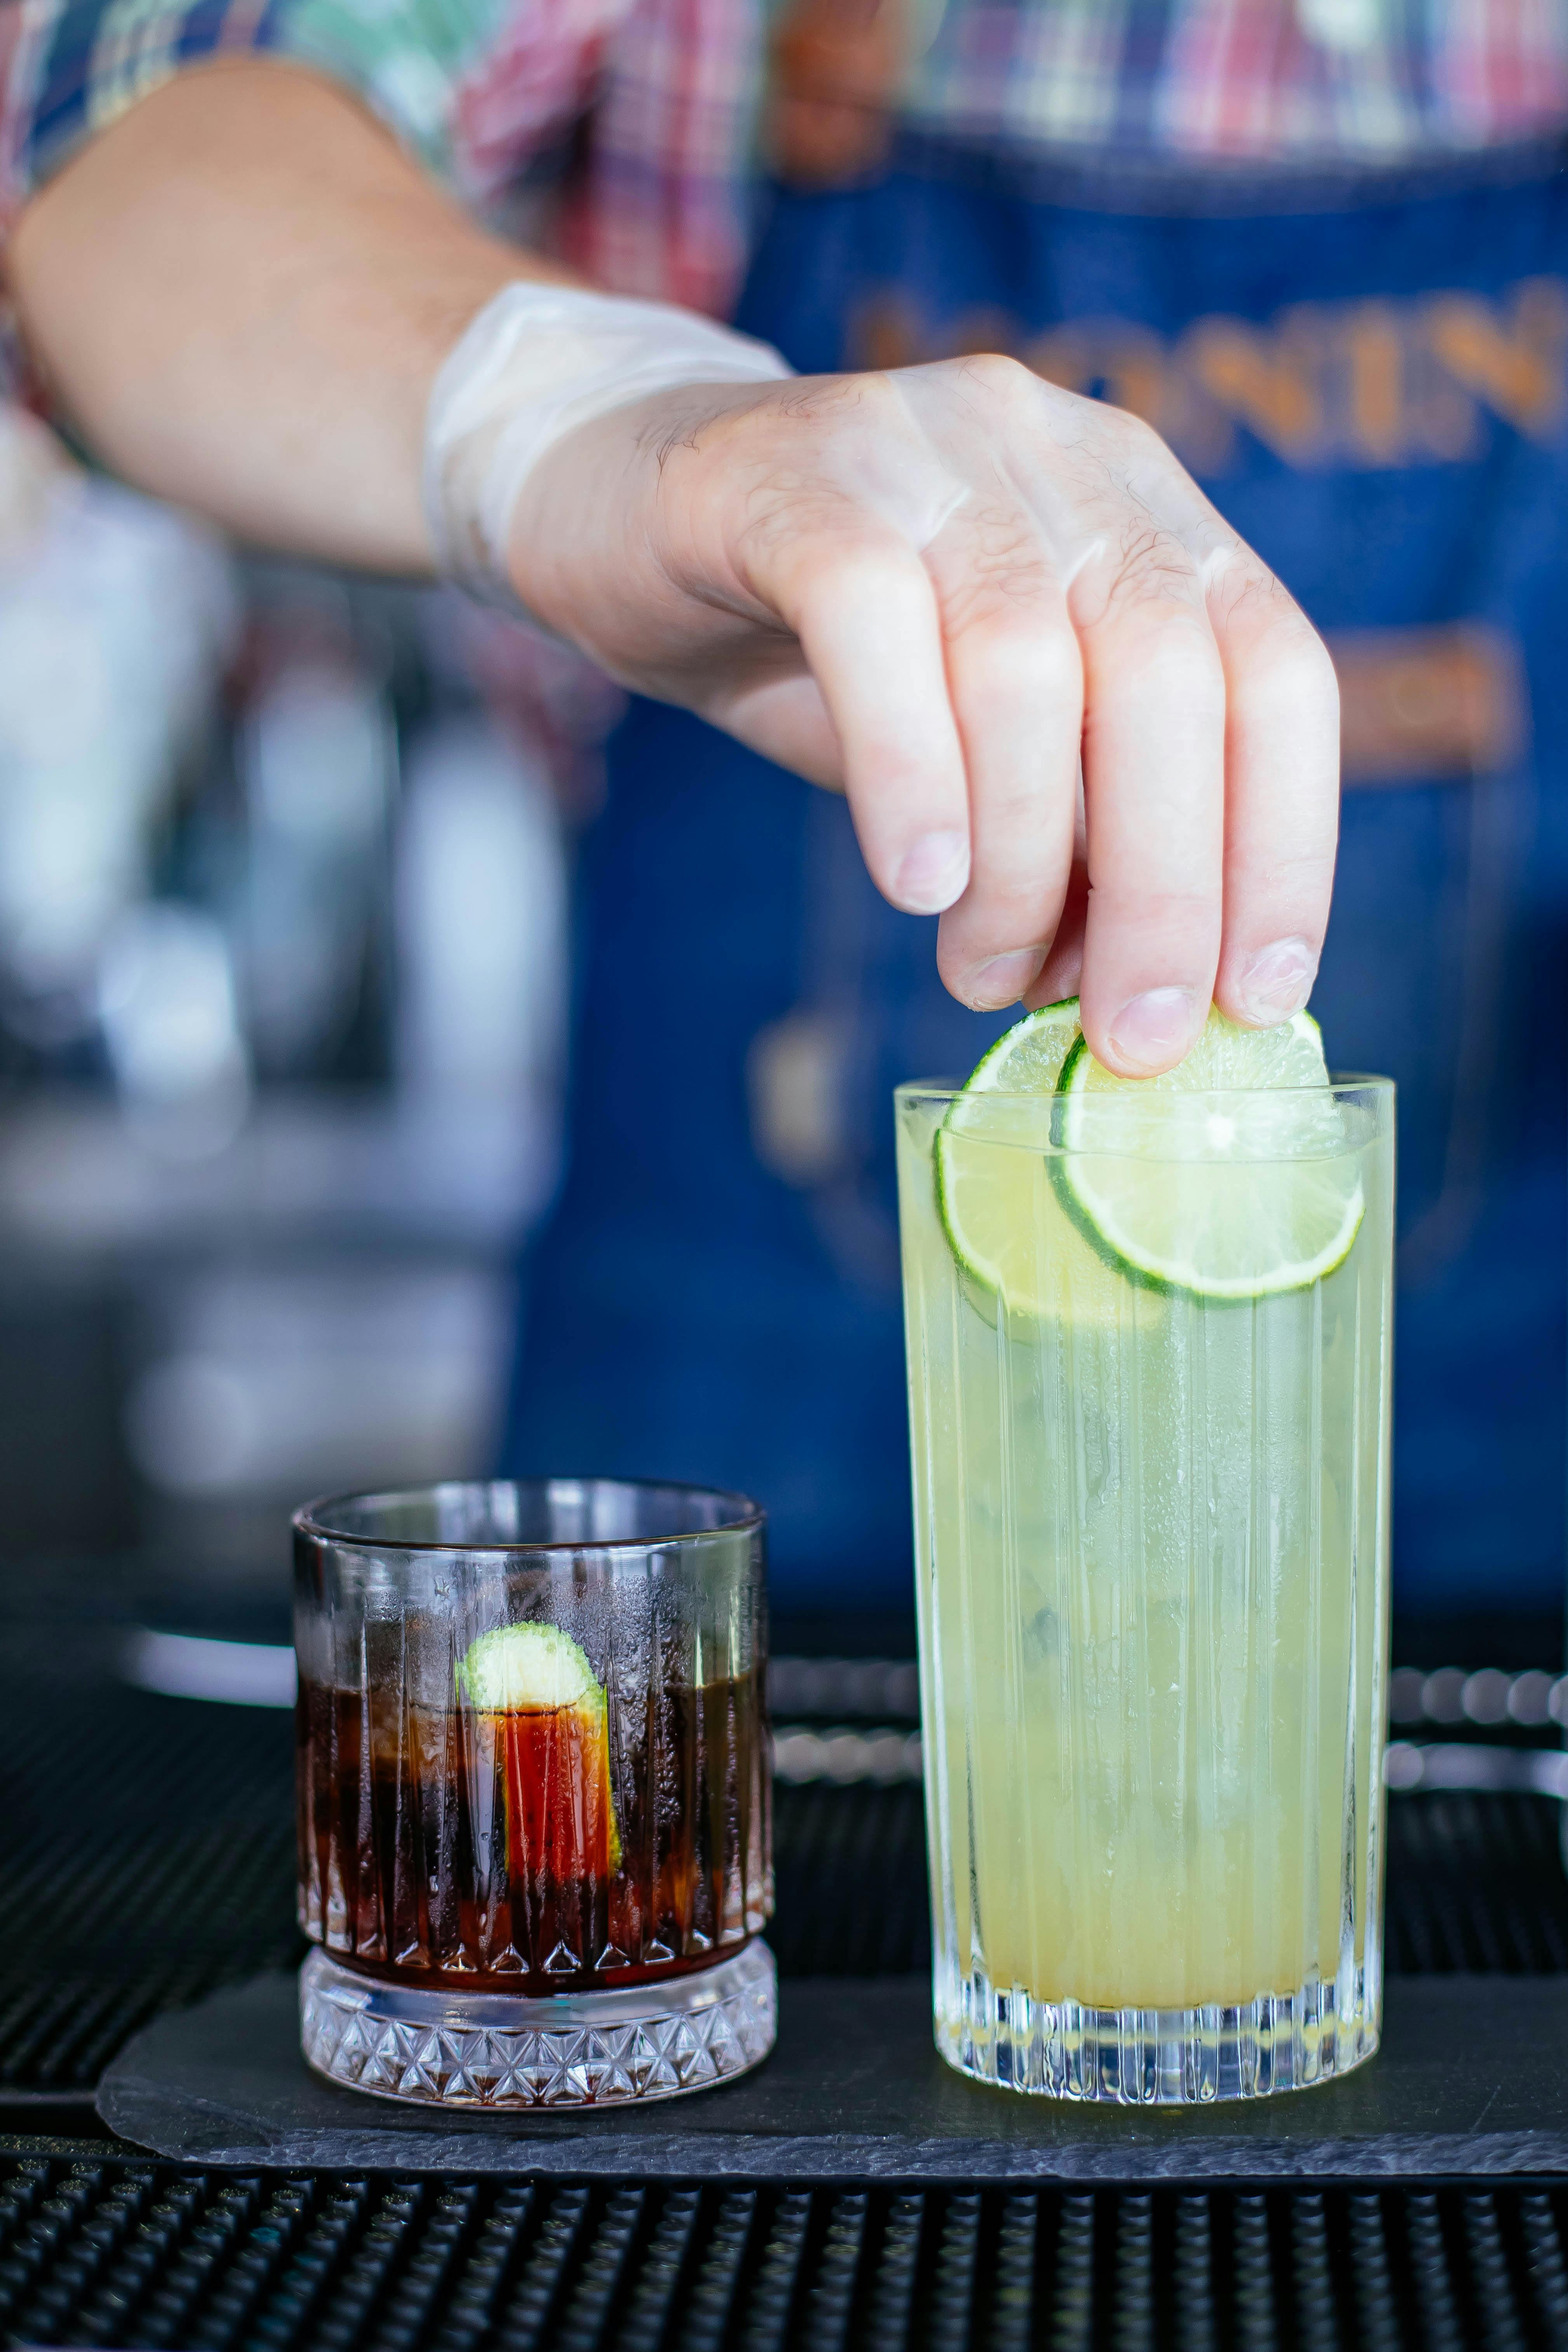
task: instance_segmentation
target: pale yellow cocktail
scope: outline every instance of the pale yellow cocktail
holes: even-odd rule
[[[1145,2100],[1244,2095],[1325,2078],[1375,2048],[1378,2015],[1393,1149],[1391,1089],[1378,1081],[1330,1090],[1325,1082],[1255,1114],[1237,1089],[1196,1091],[1179,1106],[1113,1101],[1075,1127],[1054,1092],[996,1087],[987,1101],[920,1086],[900,1089],[898,1115],[939,2044],[967,2073],[1062,2095]],[[1182,1258],[1194,1201],[1222,1230]]]

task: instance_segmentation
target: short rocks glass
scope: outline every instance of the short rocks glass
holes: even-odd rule
[[[300,1920],[315,1946],[301,1971],[302,2047],[309,2063],[333,2081],[383,2095],[467,2109],[598,2105],[661,2099],[741,2074],[765,2056],[775,2037],[776,1969],[758,1935],[773,1907],[763,1512],[741,1496],[671,1486],[563,1480],[437,1487],[321,1501],[295,1517]]]

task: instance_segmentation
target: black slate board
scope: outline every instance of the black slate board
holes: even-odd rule
[[[637,2110],[569,2115],[446,2115],[335,2087],[311,2075],[299,2055],[295,1979],[272,1975],[156,2021],[131,2042],[102,2079],[98,2112],[115,2133],[163,2155],[212,2164],[695,2179],[924,2182],[1186,2182],[1284,2178],[1365,2179],[1568,2172],[1568,1978],[1448,1977],[1395,1979],[1388,1988],[1384,2050],[1365,2066],[1330,2086],[1250,2104],[1154,2113],[1063,2104],[969,2084],[940,2062],[931,2045],[928,1983],[922,1979],[785,1982],[778,2048],[763,2068],[735,2084]]]

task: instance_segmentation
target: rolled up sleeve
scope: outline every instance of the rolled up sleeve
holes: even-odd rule
[[[352,88],[439,176],[451,177],[458,92],[499,37],[499,0],[0,0],[0,227],[13,218],[26,199],[85,142],[146,95],[193,66],[248,54],[268,55],[313,67]]]

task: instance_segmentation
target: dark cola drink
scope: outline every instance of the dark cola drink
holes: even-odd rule
[[[677,2096],[740,2075],[766,2058],[777,2033],[777,1968],[761,1931],[773,1911],[764,1515],[747,1496],[690,1486],[597,1478],[455,1484],[327,1499],[295,1515],[300,1919],[312,1944],[300,1972],[300,2052],[319,2075],[354,2091],[443,2108],[496,2111],[616,2105]]]
[[[492,1661],[486,1675],[480,1641],[458,1668],[450,1706],[422,1703],[395,1674],[348,1689],[301,1678],[298,1708],[300,1925],[329,1951],[379,1974],[472,1990],[534,1994],[621,1988],[706,1965],[755,1935],[772,1912],[769,1749],[763,1664],[721,1679],[624,1690],[582,1673],[583,1689]]]

